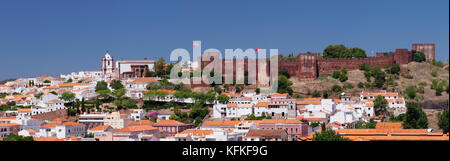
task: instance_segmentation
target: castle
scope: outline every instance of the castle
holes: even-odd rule
[[[286,69],[291,76],[296,77],[300,80],[314,80],[319,77],[323,77],[331,75],[333,71],[341,70],[342,68],[346,68],[348,70],[353,70],[358,69],[360,65],[365,63],[371,66],[378,66],[382,68],[386,66],[391,67],[395,64],[400,64],[400,71],[404,73],[408,72],[407,64],[413,61],[413,56],[415,52],[420,51],[424,53],[427,61],[432,61],[435,57],[435,53],[434,44],[413,44],[413,48],[411,51],[407,49],[396,49],[395,52],[385,53],[376,53],[376,56],[363,58],[323,58],[317,54],[313,53],[301,53],[297,56],[297,60],[288,61],[284,60],[279,60],[278,65],[278,70]],[[210,61],[202,61],[200,65],[202,69],[209,64],[212,60]],[[247,69],[248,64],[248,60],[244,59],[244,69]],[[266,73],[269,73],[270,63],[267,61]],[[234,78],[236,78],[236,67],[233,67]],[[223,59],[222,63],[223,67],[228,60]],[[222,73],[225,73],[225,68],[222,68]],[[235,65],[235,58],[232,63]]]

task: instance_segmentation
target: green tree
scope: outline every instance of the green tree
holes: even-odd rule
[[[342,88],[338,85],[333,85],[332,87],[332,91],[336,93],[343,91],[342,90]]]
[[[355,47],[356,48],[351,48],[352,57],[355,58],[363,58],[367,57],[367,56],[364,50],[363,50],[359,48]]]
[[[348,78],[346,74],[341,74],[339,77],[340,82],[344,82],[348,80]]]
[[[417,95],[416,92],[416,88],[413,86],[408,86],[405,90],[405,92],[408,97],[409,98],[411,99],[415,99]]]
[[[124,97],[126,93],[126,89],[122,88],[121,89],[117,89],[112,92],[112,94],[115,98],[119,99],[123,97],[123,95]]]
[[[144,73],[144,77],[155,77],[156,75],[156,73],[152,71],[151,71],[147,68],[146,68]]]
[[[363,87],[364,89],[364,83],[360,82],[358,84],[358,88],[362,89]]]
[[[166,63],[164,58],[162,57],[160,57],[156,62],[154,66],[156,73],[157,76],[162,77],[164,76],[165,72],[164,67]]]
[[[222,103],[224,103],[228,102],[229,98],[227,95],[222,94],[218,96],[217,95],[217,100]]]
[[[422,62],[425,61],[425,54],[421,52],[415,52],[413,56],[414,61],[418,62]]]
[[[3,138],[3,141],[35,141],[32,139],[34,138],[30,136],[24,137],[19,135],[13,134],[8,135],[6,138]]]
[[[75,98],[75,94],[71,92],[65,92],[61,95],[60,99],[61,99],[67,102],[72,102]]]
[[[448,108],[446,109],[441,113],[441,111],[438,115],[439,120],[438,123],[439,129],[440,127],[443,131],[443,133],[448,133],[449,131],[449,110]]]
[[[283,75],[287,77],[288,78],[290,78],[290,75],[287,69],[285,68],[284,68],[280,70],[279,73],[280,76]]]
[[[371,75],[375,78],[374,84],[377,88],[381,88],[384,85],[385,81],[385,72],[383,72],[379,66],[375,66],[371,71]]]
[[[256,94],[260,94],[260,88],[256,88],[255,91]]]
[[[236,92],[239,93],[243,91],[245,87],[243,84],[239,84],[237,85],[236,86]]]
[[[407,111],[405,115],[405,119],[403,123],[403,127],[406,129],[424,129],[428,128],[428,122],[426,114],[422,109],[420,105],[414,102],[408,102],[406,103]]]
[[[289,80],[288,79],[286,76],[283,75],[278,77],[278,91],[276,92],[281,93],[289,93],[289,95],[292,95],[293,91],[291,87],[291,86],[293,83]]]
[[[399,74],[400,70],[400,65],[396,63],[397,64],[393,64],[393,65],[390,69],[390,74]]]
[[[438,76],[438,74],[436,70],[432,70],[431,75],[431,76],[436,77]]]
[[[44,80],[43,83],[51,83],[51,81],[49,80]]]
[[[312,97],[321,97],[321,92],[316,90],[315,89],[312,93]]]
[[[370,65],[366,63],[361,64],[359,66],[359,70],[366,71],[370,71],[371,69]]]
[[[113,88],[115,90],[121,89],[124,88],[124,87],[120,80],[116,80],[112,81],[110,85],[112,89]]]
[[[337,79],[339,79],[341,74],[339,71],[334,71],[332,74],[332,78]]]
[[[138,101],[134,99],[126,99],[123,101],[122,102],[123,107],[128,108],[137,108],[137,105]]]
[[[378,115],[385,115],[387,106],[388,104],[387,100],[382,96],[378,95],[380,96],[376,96],[376,98],[374,102],[374,106],[375,114]]]
[[[345,83],[343,86],[344,89],[352,89],[355,87],[350,83]]]
[[[330,129],[325,129],[320,132],[316,132],[313,136],[312,141],[350,141],[349,139],[345,138],[340,135],[335,131]]]
[[[108,89],[104,90],[95,91],[99,94],[99,96],[104,99],[105,99],[109,97],[109,94],[112,92]]]
[[[108,90],[108,86],[106,82],[104,81],[100,81],[98,82],[97,83],[95,89],[96,92],[103,90]]]
[[[330,91],[328,90],[323,90],[322,93],[322,97],[326,99],[331,95]]]
[[[73,82],[72,78],[70,78],[66,81],[69,83]]]

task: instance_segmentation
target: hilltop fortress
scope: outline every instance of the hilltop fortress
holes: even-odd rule
[[[395,52],[381,53],[376,53],[376,56],[361,58],[323,58],[316,53],[299,53],[296,60],[279,60],[278,66],[278,70],[287,69],[287,70],[291,76],[296,77],[301,81],[308,80],[314,80],[319,77],[323,77],[331,75],[333,71],[340,70],[343,68],[350,70],[358,69],[360,65],[365,63],[371,66],[379,66],[383,69],[386,65],[391,68],[395,63],[400,65],[401,72],[406,73],[408,72],[407,64],[413,61],[413,57],[414,53],[419,51],[424,53],[427,61],[432,61],[435,56],[435,48],[434,44],[413,44],[413,50],[403,49],[396,49]],[[202,69],[214,60],[209,61],[202,61],[200,65]],[[236,78],[236,63],[233,59],[233,68],[234,78]],[[244,70],[248,69],[248,60],[244,59]],[[269,73],[270,63],[267,61],[266,73]],[[223,59],[221,64],[225,65],[225,59]],[[222,73],[225,73],[225,68],[222,68]]]

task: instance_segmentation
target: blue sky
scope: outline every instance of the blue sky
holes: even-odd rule
[[[182,1],[168,0],[141,1],[129,0],[125,1],[113,0],[38,0],[0,0],[0,80],[9,78],[30,77],[46,74],[56,75],[84,70],[97,70],[101,68],[101,58],[107,49],[115,58],[132,60],[146,58],[153,59],[162,56],[168,59],[171,51],[177,48],[185,48],[191,51],[193,40],[202,40],[202,48],[217,48],[223,52],[225,48],[276,48],[283,54],[305,52],[321,52],[328,44],[343,44],[349,47],[359,47],[365,50],[369,56],[377,52],[392,51],[398,48],[411,48],[411,43],[435,43],[437,60],[448,61],[449,45],[449,0],[420,1],[416,0],[379,0],[373,1],[347,0],[343,2],[334,0],[302,1],[298,0],[286,1],[229,0],[225,1],[201,0],[186,0]]]

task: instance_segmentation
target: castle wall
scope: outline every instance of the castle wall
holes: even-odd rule
[[[278,70],[287,69],[290,76],[294,77],[298,77],[299,80],[313,80],[319,77],[323,77],[331,75],[335,71],[339,71],[344,67],[348,70],[354,70],[358,69],[360,65],[365,63],[371,66],[378,66],[382,68],[386,66],[391,67],[395,64],[400,64],[401,68],[401,72],[407,72],[407,68],[405,65],[412,61],[413,61],[413,52],[406,49],[396,49],[396,51],[392,53],[377,53],[375,57],[357,58],[320,58],[317,54],[309,53],[299,53],[298,60],[292,61],[279,61],[278,66]],[[230,60],[226,60],[222,59],[222,73],[225,74],[225,61],[233,61],[233,78],[236,79],[236,70],[248,70],[248,60],[244,59],[244,69],[236,69],[236,59]],[[202,61],[201,64],[202,69],[212,61]],[[270,69],[270,63],[267,59],[266,69],[266,73],[269,73]],[[257,67],[257,76],[258,74],[258,64]]]

